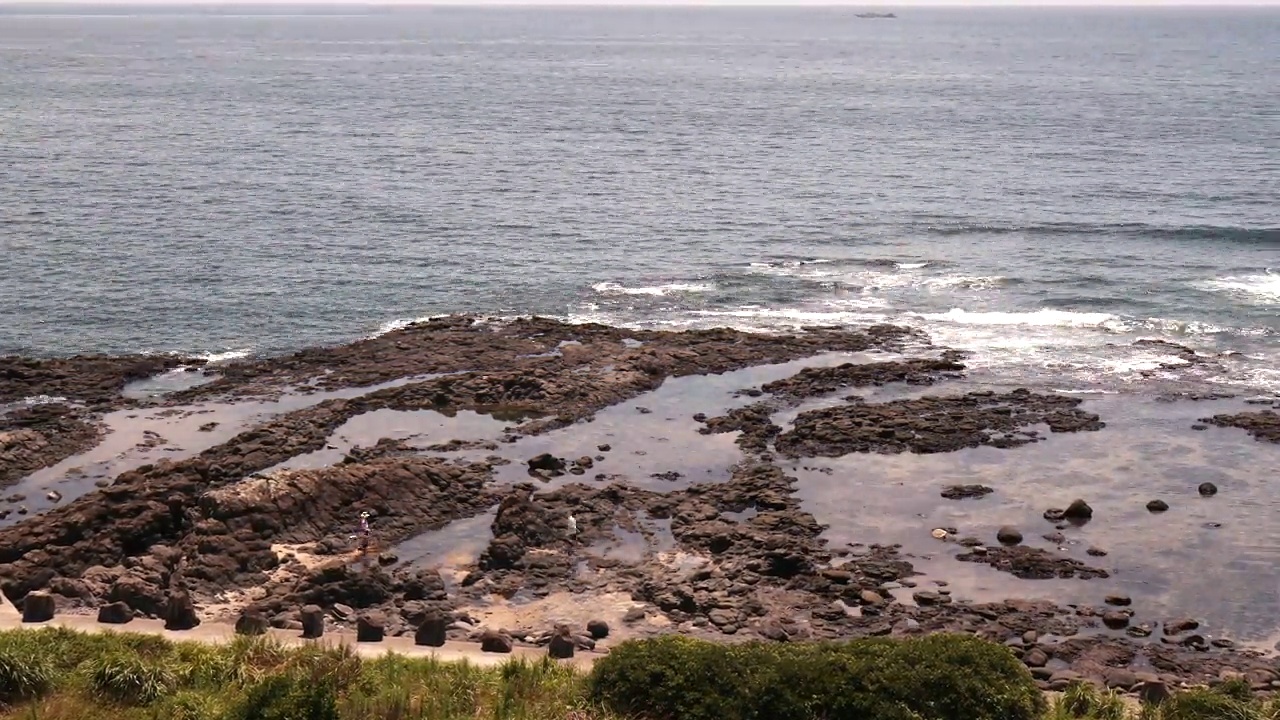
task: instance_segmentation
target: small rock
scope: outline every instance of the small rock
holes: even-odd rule
[[[592,458],[588,456],[581,456],[576,462],[578,466],[582,468],[589,469],[594,466],[594,462]]]
[[[1172,694],[1167,686],[1163,681],[1157,680],[1148,680],[1140,684],[1138,691],[1139,698],[1144,705],[1157,705],[1166,701],[1171,698]]]
[[[613,448],[608,444],[601,444],[597,446],[598,451],[603,452],[609,452]]]
[[[951,602],[950,596],[933,591],[919,591],[913,594],[913,598],[918,605],[923,606],[928,606],[942,604],[946,604]]]
[[[1149,501],[1146,505],[1146,509],[1153,513],[1159,513],[1167,511],[1169,509],[1169,505],[1163,500],[1156,499]]]
[[[1030,645],[1034,644],[1039,638],[1039,633],[1035,630],[1028,630],[1023,634],[1022,639],[1025,644]]]
[[[1103,557],[1107,555],[1107,551],[1104,550],[1095,546],[1091,546],[1085,551],[1089,556],[1098,557]]]
[[[1107,688],[1127,691],[1138,683],[1138,678],[1134,672],[1125,668],[1110,668],[1105,672],[1104,679],[1104,683]]]
[[[1164,635],[1177,635],[1194,630],[1198,629],[1199,625],[1198,621],[1188,618],[1181,618],[1177,619],[1169,620],[1164,623]]]
[[[335,618],[341,621],[348,621],[354,617],[355,613],[354,609],[347,605],[340,603],[338,603],[333,606],[332,611]]]
[[[398,555],[391,551],[382,552],[378,557],[378,563],[383,566],[393,565],[399,561]]]
[[[1127,612],[1114,610],[1103,613],[1102,620],[1103,624],[1107,627],[1114,630],[1121,630],[1128,626],[1130,620],[1130,616]]]
[[[640,622],[645,620],[647,616],[645,609],[641,607],[633,607],[626,611],[623,617],[623,622],[629,624]]]
[[[46,494],[46,499],[53,503],[61,502],[59,501],[64,497],[61,493],[56,490],[53,490]]]
[[[25,596],[22,603],[22,623],[38,623],[50,621],[54,618],[56,611],[55,601],[52,595],[43,591],[32,591]]]
[[[134,619],[134,612],[125,602],[112,602],[99,608],[97,619],[98,623],[109,624],[126,624]]]
[[[1130,597],[1126,595],[1113,594],[1106,596],[1105,601],[1106,604],[1119,607],[1126,607],[1131,605],[1132,601]]]
[[[485,630],[481,636],[480,643],[482,652],[497,653],[511,653],[513,649],[513,641],[509,636],[494,630]]]
[[[527,461],[528,467],[532,470],[543,470],[555,473],[564,471],[565,467],[565,462],[561,459],[554,456],[548,453],[542,453],[532,458]]]
[[[991,488],[983,485],[952,485],[945,488],[940,492],[943,498],[955,500],[968,499],[979,499],[995,491]]]
[[[871,590],[864,590],[859,593],[859,598],[864,605],[878,606],[884,604],[885,600],[879,593]]]
[[[586,628],[589,636],[597,640],[607,638],[610,632],[609,625],[605,621],[596,619],[588,622]]]
[[[997,540],[1004,545],[1019,545],[1023,540],[1023,536],[1017,529],[1010,526],[1003,526],[997,532]]]
[[[1050,522],[1058,522],[1064,519],[1065,515],[1065,510],[1058,508],[1050,508],[1043,513],[1043,517]]]
[[[1067,519],[1078,520],[1087,520],[1092,518],[1093,514],[1092,508],[1082,499],[1076,499],[1063,511],[1063,517]]]
[[[1127,627],[1126,634],[1132,637],[1139,638],[1143,638],[1150,637],[1153,631],[1151,627],[1147,624],[1141,624]]]
[[[1198,487],[1198,491],[1201,496],[1206,497],[1210,497],[1216,495],[1218,491],[1217,486],[1210,482],[1203,482]]]
[[[244,635],[253,636],[266,634],[269,628],[269,620],[261,611],[247,607],[240,615],[235,623],[234,630],[237,635]]]
[[[1023,664],[1030,668],[1041,668],[1048,664],[1049,659],[1047,654],[1041,648],[1033,648],[1023,656]]]

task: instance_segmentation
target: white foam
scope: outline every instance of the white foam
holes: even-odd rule
[[[404,318],[388,321],[379,326],[379,328],[370,334],[367,339],[372,339],[404,328],[417,323],[427,322],[437,318],[448,317],[448,314],[438,314],[409,319]]]
[[[1240,296],[1269,305],[1280,302],[1280,273],[1268,269],[1262,274],[1239,276],[1233,276],[1196,283],[1195,286],[1203,290]]]
[[[633,295],[664,296],[676,293],[696,293],[707,292],[715,290],[715,285],[703,283],[682,283],[678,282],[651,286],[627,287],[615,282],[601,282],[592,286],[592,290],[603,295]]]
[[[911,270],[920,269],[928,266],[929,262],[916,262],[912,263],[900,262],[896,263],[896,267],[901,270]]]
[[[250,356],[250,350],[246,349],[233,350],[215,353],[211,352],[198,355],[196,357],[203,359],[209,364],[216,364],[244,358]]]
[[[1004,326],[1036,326],[1045,327],[1096,328],[1110,330],[1125,330],[1125,323],[1117,316],[1107,313],[1089,313],[1050,309],[1043,309],[1031,312],[970,312],[960,308],[954,308],[945,313],[921,314],[914,315],[927,320],[968,325]]]

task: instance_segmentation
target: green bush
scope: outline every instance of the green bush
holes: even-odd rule
[[[337,693],[331,680],[317,679],[307,673],[271,674],[249,689],[247,696],[232,717],[236,720],[340,720]]]
[[[591,697],[617,713],[656,720],[741,720],[869,718],[889,720],[1035,720],[1045,711],[1044,699],[1025,668],[1006,648],[965,635],[934,635],[908,640],[872,639],[841,643],[792,645],[756,643],[728,646],[675,636],[627,642],[596,663],[588,683]]]
[[[1212,690],[1192,689],[1176,693],[1158,706],[1159,720],[1261,720],[1264,716],[1260,705]]]
[[[145,706],[172,692],[177,685],[177,677],[174,672],[163,664],[163,659],[148,661],[133,652],[121,651],[87,662],[87,672],[90,687],[95,695],[120,704]]]
[[[37,698],[48,692],[52,684],[52,673],[47,663],[37,655],[10,650],[0,650],[0,706]]]
[[[1112,690],[1101,691],[1091,684],[1080,681],[1071,684],[1055,703],[1054,717],[1085,718],[1092,720],[1124,720],[1128,714],[1127,709],[1121,697]]]

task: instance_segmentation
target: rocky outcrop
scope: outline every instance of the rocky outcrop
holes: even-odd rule
[[[62,403],[46,403],[17,409],[5,414],[0,414],[0,489],[37,470],[53,465],[66,458],[91,448],[99,441],[101,430],[96,421],[84,412]]]
[[[1096,431],[1105,427],[1097,416],[1078,409],[1081,399],[1016,390],[1009,393],[975,392],[959,396],[927,397],[871,405],[855,397],[843,405],[800,413],[794,421],[793,428],[778,437],[774,447],[788,457],[836,457],[855,452],[902,453],[941,453],[982,446],[1011,448],[1041,440],[1038,431],[1026,429],[1039,424],[1047,424],[1052,432]]]
[[[1280,412],[1268,410],[1263,411],[1216,415],[1210,418],[1201,419],[1201,422],[1223,427],[1231,427],[1245,430],[1259,441],[1275,443],[1280,443]]]
[[[912,359],[891,362],[847,363],[833,367],[818,367],[806,368],[788,378],[764,384],[760,389],[764,392],[781,398],[801,399],[831,394],[842,389],[882,385],[899,382],[914,385],[931,385],[942,379],[962,377],[965,365],[956,361],[957,357],[954,353],[943,359]]]
[[[129,382],[150,377],[183,365],[195,367],[205,364],[202,360],[163,355],[129,355],[123,356],[79,355],[67,358],[25,358],[13,356],[0,356],[0,405],[21,401],[25,398],[40,396],[60,398],[97,408],[125,404],[119,393]]]
[[[1037,548],[1018,545],[1010,547],[993,547],[975,548],[955,556],[957,560],[989,564],[996,569],[1024,579],[1078,578],[1082,579],[1105,578],[1110,577],[1106,570],[1091,567],[1075,559],[1059,556]]]

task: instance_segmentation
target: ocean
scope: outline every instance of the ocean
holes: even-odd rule
[[[974,369],[1080,392],[1191,382],[1237,394],[1280,390],[1280,9],[902,9],[896,19],[865,19],[844,8],[548,8],[72,7],[0,5],[0,354],[176,352],[227,358],[350,341],[444,313],[523,314],[668,329],[725,325],[767,331],[811,324],[901,323],[921,328],[940,344],[971,350]],[[1142,338],[1179,342],[1213,361],[1195,364],[1169,346],[1132,343]]]

